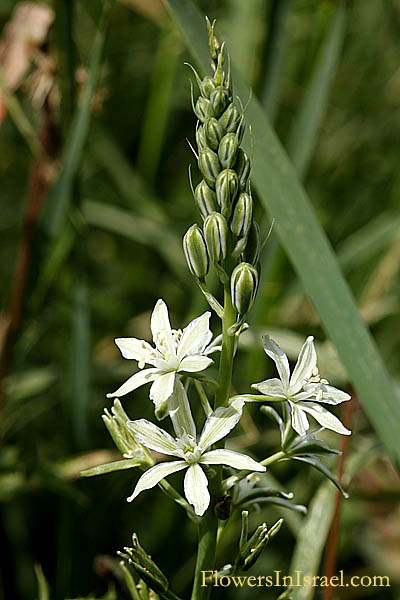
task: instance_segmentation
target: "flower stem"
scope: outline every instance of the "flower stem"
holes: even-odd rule
[[[224,311],[222,319],[222,347],[219,370],[218,383],[219,385],[215,395],[215,409],[226,404],[228,400],[231,385],[233,361],[235,350],[235,334],[229,334],[229,330],[236,320],[236,313],[233,306],[229,284],[224,285]]]
[[[225,492],[235,485],[245,477],[249,475],[249,471],[244,470],[226,479],[222,483],[222,487]],[[268,466],[273,463],[281,459],[286,457],[286,452],[280,451],[259,462],[264,466]]]
[[[209,508],[201,520],[198,527],[198,549],[195,570],[195,574],[191,600],[208,600],[211,590],[211,586],[203,586],[203,576],[202,571],[213,570],[214,567],[217,537],[218,521],[213,512],[212,508]]]

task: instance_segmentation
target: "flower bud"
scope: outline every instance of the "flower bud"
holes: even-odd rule
[[[228,226],[225,218],[219,212],[213,212],[205,219],[204,226],[204,233],[208,251],[212,261],[215,263],[220,263],[226,258],[227,252]]]
[[[210,101],[214,112],[217,118],[222,114],[226,106],[229,99],[229,92],[224,87],[220,86],[213,91],[210,96]]]
[[[257,222],[253,221],[250,228],[248,235],[246,247],[243,253],[243,257],[247,262],[252,264],[256,264],[259,258],[261,246],[260,235],[260,231]]]
[[[217,210],[217,205],[216,194],[207,184],[203,179],[197,186],[195,190],[195,199],[196,205],[203,219],[205,219],[208,215]]]
[[[220,172],[216,180],[215,186],[218,204],[220,205],[222,213],[226,218],[229,218],[234,200],[235,200],[239,185],[238,177],[235,171],[229,169],[225,169]]]
[[[205,136],[204,127],[205,126],[201,125],[196,128],[196,141],[199,151],[207,147],[207,141]]]
[[[252,306],[258,289],[259,277],[257,270],[250,264],[243,262],[236,266],[232,273],[231,280],[231,287],[232,301],[233,305],[240,316],[246,315],[250,310]]]
[[[213,149],[213,150],[217,150],[221,140],[222,134],[222,130],[219,122],[213,117],[206,120],[204,124],[204,132],[207,145]]]
[[[202,279],[207,275],[209,268],[209,261],[206,243],[201,229],[194,223],[187,231],[183,239],[183,244],[184,252],[190,272],[195,278]]]
[[[239,148],[236,161],[234,168],[238,175],[239,179],[240,189],[245,190],[251,168],[251,164],[250,159],[246,152]]]
[[[227,133],[222,139],[219,146],[218,150],[218,154],[220,162],[223,168],[228,169],[232,168],[235,163],[237,154],[238,146],[238,140],[236,134],[232,133]]]
[[[241,114],[235,104],[233,102],[228,105],[225,111],[219,119],[220,124],[224,133],[228,133],[235,132],[238,125],[240,121]]]
[[[210,101],[200,96],[197,100],[194,108],[194,112],[200,121],[204,122],[207,117],[213,116],[214,112]]]
[[[252,219],[253,202],[250,195],[242,192],[239,196],[234,209],[230,227],[232,232],[238,237],[246,237],[251,227]]]
[[[201,172],[207,184],[214,187],[218,175],[220,171],[220,165],[217,154],[210,149],[206,147],[200,151],[198,162],[199,169]]]
[[[207,99],[211,98],[210,97],[211,92],[215,90],[215,83],[212,77],[208,76],[205,76],[201,82],[200,87],[201,94]]]

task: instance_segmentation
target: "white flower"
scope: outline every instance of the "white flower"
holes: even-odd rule
[[[183,331],[171,329],[167,306],[161,298],[156,304],[151,317],[151,329],[155,348],[145,341],[134,338],[117,338],[115,342],[119,348],[124,358],[136,360],[140,369],[146,364],[150,364],[153,368],[144,369],[133,375],[114,392],[106,395],[109,397],[120,397],[149,382],[153,382],[150,391],[150,397],[155,404],[157,416],[165,416],[165,409],[168,399],[172,394],[177,373],[184,372],[198,372],[207,368],[213,361],[205,355],[220,349],[217,339],[210,345],[212,334],[209,328],[210,311],[205,313],[191,322]]]
[[[279,399],[285,399],[290,403],[293,429],[300,435],[304,435],[309,428],[309,423],[306,413],[311,414],[323,427],[348,436],[351,432],[345,428],[338,418],[333,415],[322,406],[320,402],[333,405],[338,404],[351,398],[348,394],[328,384],[327,380],[321,380],[318,374],[317,359],[312,336],[308,337],[302,347],[292,374],[290,376],[289,362],[287,356],[278,345],[267,335],[264,335],[264,348],[267,355],[274,360],[280,377],[266,380],[251,386],[266,396]]]
[[[164,477],[187,468],[187,472],[184,480],[184,492],[189,503],[193,505],[196,514],[200,516],[207,510],[210,500],[210,495],[208,491],[208,481],[203,469],[200,465],[225,465],[238,469],[247,469],[251,471],[265,471],[265,467],[247,456],[230,450],[220,449],[206,451],[209,447],[227,435],[235,426],[240,418],[244,402],[240,400],[234,400],[229,407],[219,407],[209,416],[204,425],[202,432],[197,442],[196,431],[185,390],[178,380],[175,384],[174,393],[169,400],[169,411],[177,437],[175,439],[169,434],[154,424],[144,419],[128,422],[127,426],[132,430],[137,440],[147,447],[167,455],[174,456],[180,459],[158,464],[152,467],[143,474],[138,481],[133,493],[127,500],[133,501],[141,492],[157,485]]]

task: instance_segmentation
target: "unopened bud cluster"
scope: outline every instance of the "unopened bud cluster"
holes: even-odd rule
[[[247,314],[252,305],[258,288],[259,272],[260,237],[259,227],[253,219],[253,203],[249,178],[251,167],[250,158],[240,146],[244,132],[244,109],[234,104],[229,64],[227,74],[224,70],[224,48],[215,37],[212,24],[208,23],[210,52],[213,76],[206,76],[201,80],[195,71],[200,94],[196,101],[192,100],[194,112],[197,118],[196,135],[198,167],[203,178],[193,191],[195,202],[203,221],[202,228],[195,224],[187,231],[183,243],[186,258],[191,274],[203,283],[212,263],[222,283],[230,284],[234,308],[241,317]]]

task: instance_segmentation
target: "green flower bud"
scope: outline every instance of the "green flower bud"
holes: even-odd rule
[[[239,185],[239,180],[236,172],[230,169],[225,169],[220,172],[216,180],[215,186],[218,204],[220,205],[222,213],[226,218],[229,218],[234,200],[235,200]]]
[[[248,235],[246,247],[243,253],[243,259],[250,263],[254,265],[256,264],[259,258],[261,246],[260,235],[260,230],[257,222],[253,221],[250,228]]]
[[[204,124],[204,132],[207,145],[213,149],[213,150],[217,150],[221,140],[222,134],[222,130],[219,122],[213,117],[206,120]]]
[[[197,207],[200,213],[204,220],[208,215],[217,210],[217,204],[216,195],[214,191],[210,188],[203,179],[197,186],[195,190],[195,200]]]
[[[222,139],[219,146],[218,150],[218,154],[220,162],[223,168],[228,169],[232,168],[235,163],[237,154],[238,146],[238,141],[237,136],[233,133],[227,133]]]
[[[239,179],[240,189],[243,190],[246,188],[247,183],[251,168],[251,164],[250,159],[246,152],[245,153],[240,147],[237,154],[236,164],[235,162],[234,168],[238,175]]]
[[[243,262],[236,266],[231,275],[231,292],[233,305],[240,316],[244,316],[250,311],[257,293],[259,278],[258,272],[255,267],[247,263]]]
[[[251,196],[246,193],[241,193],[237,201],[234,209],[230,227],[232,232],[238,237],[246,237],[251,227],[252,220],[253,202]]]
[[[198,166],[207,184],[214,188],[215,183],[221,168],[217,154],[210,149],[206,147],[200,151],[198,162]]]
[[[209,261],[206,243],[202,232],[198,225],[194,224],[187,231],[183,239],[183,246],[184,252],[189,269],[192,275],[198,279],[202,279],[207,275],[209,268]]]
[[[196,128],[196,141],[199,151],[207,147],[207,141],[205,136],[204,127],[205,126],[201,125]]]
[[[204,122],[206,118],[215,115],[210,101],[200,96],[197,100],[194,107],[194,111],[196,115],[201,122]]]
[[[219,119],[220,124],[224,133],[230,133],[235,132],[240,121],[241,114],[235,104],[231,102],[228,106],[225,111]]]
[[[213,78],[209,76],[205,76],[201,82],[200,87],[201,94],[207,99],[209,99],[212,91],[214,91],[216,87]]]
[[[158,594],[165,598],[169,585],[168,579],[153,560],[149,554],[141,547],[138,541],[137,535],[134,533],[132,537],[132,547],[124,547],[124,551],[118,551],[119,556],[133,566],[138,575],[145,583],[151,589]]]
[[[229,95],[230,97],[229,91],[222,87],[218,87],[210,94],[210,100],[214,113],[218,117],[222,114],[229,100]]]
[[[204,233],[208,251],[212,261],[215,263],[220,263],[226,258],[227,252],[228,226],[225,218],[219,212],[213,212],[205,219],[204,226]]]

